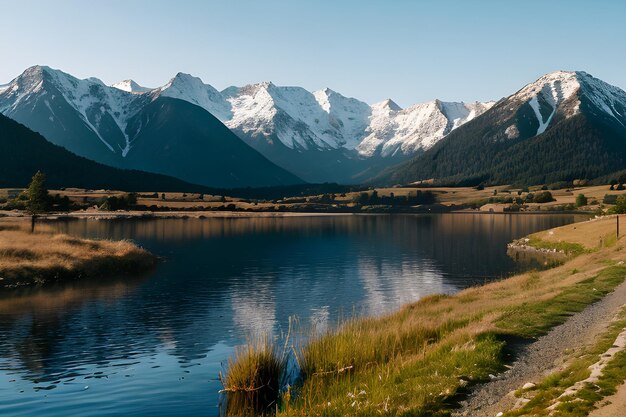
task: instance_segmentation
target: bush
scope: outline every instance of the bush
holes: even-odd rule
[[[611,213],[620,214],[626,214],[626,195],[622,195],[618,197],[617,198],[616,205],[611,209]]]
[[[618,195],[612,195],[606,194],[603,199],[603,204],[616,204]]]
[[[539,193],[534,196],[533,202],[536,203],[545,203],[549,202],[554,201],[554,199],[552,195],[549,191],[544,191],[540,193]]]
[[[576,207],[580,207],[585,206],[588,204],[588,200],[587,197],[584,196],[584,194],[579,194],[576,198]]]
[[[555,190],[564,189],[570,187],[572,184],[569,182],[565,181],[561,181],[559,182],[553,183],[548,186],[549,189],[551,190]]]
[[[137,194],[133,193],[130,193],[120,197],[115,196],[107,197],[104,201],[100,206],[100,210],[112,211],[121,210],[125,210],[137,204]]]

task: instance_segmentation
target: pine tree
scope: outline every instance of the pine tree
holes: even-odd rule
[[[49,199],[48,191],[45,186],[45,175],[40,170],[33,176],[26,193],[28,198],[27,207],[28,212],[33,215],[46,212],[50,209],[50,197]]]

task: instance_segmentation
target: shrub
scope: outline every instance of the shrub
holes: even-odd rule
[[[615,206],[610,210],[611,213],[620,214],[626,214],[626,195],[619,195],[621,196],[617,197]]]
[[[587,197],[584,196],[584,194],[579,194],[576,198],[576,207],[580,207],[585,206],[588,204],[588,200]]]
[[[554,199],[552,195],[549,191],[544,191],[540,193],[539,193],[534,196],[533,202],[536,203],[545,203],[549,202],[554,201]]]

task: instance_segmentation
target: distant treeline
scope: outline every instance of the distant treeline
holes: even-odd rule
[[[262,187],[250,188],[252,187],[229,189],[217,189],[211,190],[211,194],[216,195],[223,195],[240,198],[260,200],[275,200],[292,197],[307,196],[327,194],[343,194],[360,191],[368,188],[364,186],[348,185],[342,185],[335,183],[323,183],[321,184],[302,184],[286,186]]]
[[[409,206],[434,204],[437,201],[435,196],[431,191],[425,190],[427,191],[418,190],[405,195],[397,196],[392,192],[388,195],[384,196],[380,196],[376,190],[369,192],[362,192],[356,197],[354,202],[363,205],[388,205],[392,206],[405,205]]]

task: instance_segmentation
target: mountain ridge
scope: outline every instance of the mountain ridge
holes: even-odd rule
[[[623,169],[626,165],[626,92],[600,80],[583,71],[556,71],[543,76],[500,101],[477,118],[456,130],[423,154],[392,170],[387,170],[374,181],[407,183],[434,178],[437,183],[476,185],[482,182],[490,184],[517,183],[546,183],[598,177]]]
[[[203,170],[213,175],[200,175],[196,178],[185,176],[186,181],[199,182],[206,186],[226,188],[299,184],[303,181],[273,163],[246,144],[207,111],[196,105],[198,111],[188,110],[189,103],[183,100],[144,93],[133,93],[107,86],[100,80],[93,78],[80,80],[66,73],[43,66],[34,66],[25,71],[0,93],[0,112],[42,134],[51,142],[84,157],[114,167],[132,169],[148,169],[166,175],[177,175],[187,169],[200,174]],[[176,115],[183,117],[188,111],[193,111],[197,119],[196,124],[170,129],[170,132],[193,132],[193,136],[177,135],[178,143],[170,142],[156,131],[152,130],[153,140],[143,140],[144,144],[153,146],[143,147],[143,152],[155,160],[166,150],[160,145],[187,149],[187,154],[176,153],[177,157],[161,164],[145,164],[146,159],[138,157],[135,146],[142,129],[147,129],[151,121],[143,118],[144,124],[129,128],[130,121],[144,112],[154,102],[167,103],[159,108],[167,109],[173,118],[170,122],[176,124]],[[198,145],[198,149],[191,149],[184,144],[192,140]],[[212,152],[211,147],[219,145],[223,155]],[[202,124],[211,129],[197,129],[197,124]],[[215,167],[223,167],[223,173],[216,172]],[[232,165],[224,166],[227,159]],[[173,104],[167,100],[177,100]],[[230,148],[223,147],[226,142]]]

